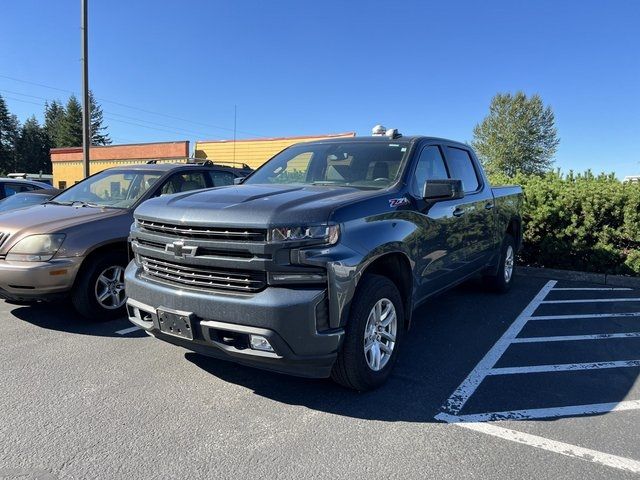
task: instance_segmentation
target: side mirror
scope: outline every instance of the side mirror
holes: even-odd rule
[[[438,201],[460,199],[464,197],[463,185],[461,180],[449,179],[443,180],[427,180],[424,185],[423,190],[423,199],[430,201]]]
[[[234,185],[238,185],[242,184],[246,177],[236,177],[238,178],[234,178]]]

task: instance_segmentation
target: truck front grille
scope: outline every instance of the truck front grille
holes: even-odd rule
[[[262,242],[266,241],[266,230],[262,229],[228,228],[223,228],[179,225],[162,222],[143,220],[138,220],[138,226],[146,231],[163,234],[168,236],[180,238],[190,238],[206,240],[220,240],[254,242]]]
[[[201,266],[189,266],[143,256],[139,256],[145,274],[160,281],[177,285],[194,287],[199,289],[222,290],[241,292],[258,292],[266,287],[266,276],[265,272],[226,270]]]

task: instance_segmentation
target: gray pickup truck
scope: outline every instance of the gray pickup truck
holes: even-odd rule
[[[491,187],[471,147],[461,143],[423,136],[403,137],[394,130],[378,129],[378,135],[298,144],[282,151],[238,185],[150,200],[136,209],[130,239],[134,256],[125,273],[128,319],[157,338],[203,354],[269,370],[309,377],[333,377],[340,385],[365,391],[383,383],[391,372],[416,307],[426,299],[479,273],[498,291],[507,291],[513,279],[514,259],[523,237],[520,213],[522,194],[520,187]]]

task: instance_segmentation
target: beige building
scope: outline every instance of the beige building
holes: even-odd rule
[[[177,141],[173,142],[166,142],[131,144],[103,146],[95,146],[90,148],[90,173],[94,174],[108,168],[119,166],[144,163],[152,159],[162,163],[185,162],[189,155],[189,141]],[[55,148],[50,150],[53,173],[53,186],[64,189],[76,183],[84,178],[82,161],[83,157],[81,146],[70,148]]]
[[[197,141],[195,148],[195,157],[204,159],[208,159],[214,162],[234,162],[243,163],[255,169],[279,152],[292,144],[317,140],[346,137],[355,137],[355,132],[347,132],[343,133],[309,136],[299,136],[287,137],[232,140]]]

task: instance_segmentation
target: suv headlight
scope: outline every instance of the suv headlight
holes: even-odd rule
[[[65,238],[65,234],[40,234],[26,237],[21,240],[10,249],[6,256],[6,261],[24,261],[28,262],[47,261],[51,259],[57,252],[61,246]]]
[[[339,225],[324,225],[310,226],[280,227],[270,228],[268,236],[268,241],[272,243],[285,242],[293,242],[316,241],[326,244],[332,245],[338,242],[339,236]]]

